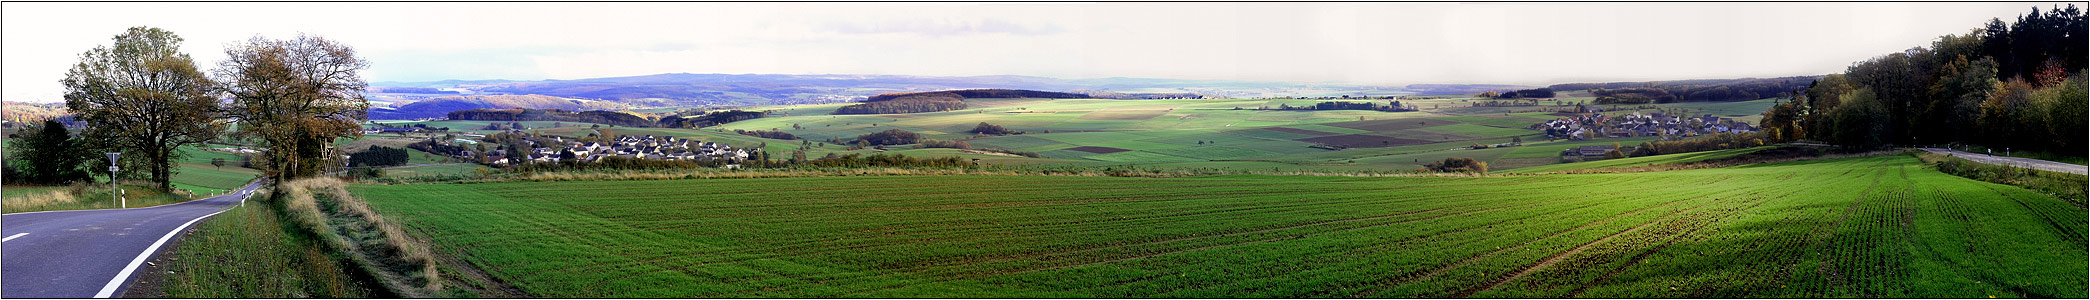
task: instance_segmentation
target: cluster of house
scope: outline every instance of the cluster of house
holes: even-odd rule
[[[666,136],[623,136],[609,142],[588,142],[570,141],[562,137],[553,136],[551,143],[566,145],[563,150],[572,152],[572,159],[579,161],[597,161],[606,157],[620,157],[640,159],[677,160],[716,160],[739,161],[749,159],[750,153],[759,152],[760,149],[737,149],[729,145],[717,143],[697,141]],[[531,149],[519,153],[502,150],[494,150],[487,153],[487,158],[496,166],[504,165],[511,161],[510,156],[523,155],[528,162],[562,162],[562,149],[547,147],[535,140],[530,140]]]
[[[1659,112],[1648,114],[1634,112],[1626,115],[1608,116],[1602,113],[1587,114],[1571,118],[1562,118],[1532,125],[1530,129],[1545,131],[1549,138],[1561,138],[1573,140],[1580,140],[1598,137],[1682,136],[1689,136],[1716,133],[1741,133],[1758,131],[1758,129],[1749,124],[1715,116],[1709,114],[1697,117],[1677,116]]]

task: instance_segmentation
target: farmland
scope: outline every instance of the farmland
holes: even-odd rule
[[[764,148],[774,157],[790,157],[789,152],[805,150],[807,157],[856,154],[866,155],[902,149],[856,149],[831,142],[847,143],[864,134],[897,128],[921,134],[922,138],[966,142],[973,147],[1032,152],[1042,156],[1030,158],[959,154],[989,165],[1169,168],[1354,172],[1404,172],[1419,169],[1424,163],[1450,157],[1473,158],[1504,169],[1560,164],[1559,151],[1567,147],[1618,143],[1630,147],[1657,137],[1602,138],[1584,141],[1549,141],[1528,126],[1561,117],[1552,101],[1540,106],[1473,107],[1474,103],[1493,99],[1451,95],[1439,98],[1401,101],[1422,111],[1392,112],[1361,110],[1262,110],[1282,106],[1309,106],[1323,102],[1388,102],[1393,100],[1337,99],[1164,99],[1139,100],[1003,98],[966,99],[967,110],[903,114],[833,115],[834,109],[849,103],[754,106],[739,109],[769,111],[772,116],[699,129],[610,127],[586,122],[517,121],[538,134],[578,137],[607,130],[617,135],[656,135],[722,143],[739,148]],[[1708,113],[1729,117],[1749,115],[1771,105],[1772,99],[1754,101],[1657,104],[1641,111]],[[492,121],[383,121],[393,126],[420,124],[465,133],[493,133],[484,129]],[[731,130],[782,131],[803,140],[771,139],[733,134]],[[980,136],[970,131],[982,122],[1022,134]],[[1467,151],[1470,146],[1503,144],[1522,140],[1516,148]],[[357,145],[385,143],[381,140],[353,142]],[[1636,107],[1606,107],[1631,111]],[[1567,101],[1588,101],[1570,96]]]
[[[351,190],[389,217],[510,284],[545,297],[1528,297],[1956,297],[2085,297],[2085,209],[2037,192],[1942,174],[1906,154],[1649,173],[1409,178],[1232,175],[1173,178],[1042,176],[898,176],[632,181],[576,181],[352,186]]]

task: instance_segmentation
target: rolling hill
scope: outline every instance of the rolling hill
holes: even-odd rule
[[[471,95],[469,96],[452,96],[431,98],[393,107],[373,107],[370,112],[370,119],[415,119],[444,117],[448,112],[476,109],[509,109],[514,108],[537,109],[555,109],[575,111],[592,110],[618,110],[635,108],[634,106],[618,102],[574,99],[543,95]]]

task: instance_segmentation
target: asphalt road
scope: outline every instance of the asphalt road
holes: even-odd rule
[[[206,216],[214,215],[242,202],[262,182],[256,182],[227,195],[147,208],[35,212],[0,215],[0,274],[0,298],[71,298],[110,297],[119,293],[134,275],[136,269],[180,230],[185,230]]]
[[[1987,164],[2012,166],[2058,172],[2090,175],[2090,166],[2079,165],[2049,161],[2024,158],[2008,157],[1987,155],[1940,148],[1919,148],[1926,151],[1937,153],[1951,154],[1955,156],[1973,161]]]

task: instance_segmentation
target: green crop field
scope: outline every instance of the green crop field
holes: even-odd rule
[[[968,109],[942,112],[875,115],[829,115],[834,105],[784,105],[751,108],[776,112],[776,116],[721,125],[722,129],[781,130],[812,141],[853,140],[857,135],[895,128],[919,133],[925,138],[966,141],[975,146],[1037,152],[1051,159],[1002,159],[996,163],[1069,166],[1132,165],[1162,168],[1199,168],[1196,162],[1238,165],[1270,165],[1278,169],[1365,171],[1403,171],[1415,168],[1412,157],[1386,158],[1382,156],[1462,148],[1476,143],[1487,144],[1509,142],[1511,137],[1533,137],[1540,132],[1522,128],[1555,117],[1542,113],[1481,114],[1451,116],[1421,112],[1386,112],[1353,110],[1311,111],[1259,110],[1255,108],[1284,105],[1305,106],[1328,101],[1369,101],[1363,100],[1251,99],[1177,99],[1151,100],[1063,99],[967,99]],[[974,136],[968,131],[980,123],[995,124],[1026,135]],[[1528,166],[1558,163],[1550,156],[1506,156],[1491,150],[1487,155],[1520,158],[1509,165]],[[690,131],[678,129],[617,128],[618,134],[647,134]],[[816,147],[808,155],[871,153],[867,150]],[[1313,148],[1314,144],[1355,144],[1375,139],[1385,142],[1340,150]],[[1124,149],[1127,153],[1096,153],[1068,150],[1085,147]],[[550,134],[579,135],[578,128],[545,131]],[[1348,161],[1379,156],[1371,162],[1405,161],[1383,164]],[[1460,153],[1442,152],[1417,157],[1442,157]],[[1456,100],[1431,100],[1417,103],[1463,103]],[[793,151],[793,147],[773,147],[772,152]],[[1243,164],[1237,160],[1255,160],[1263,162]]]
[[[1649,173],[1427,178],[1387,178],[1241,175],[1164,178],[1040,176],[894,176],[628,181],[513,182],[354,186],[350,189],[392,219],[531,294],[549,297],[888,297],[1086,298],[1331,297],[1642,297],[1691,298],[1952,297],[2086,297],[2085,209],[2041,193],[1942,174],[1908,156],[1893,155]]]

